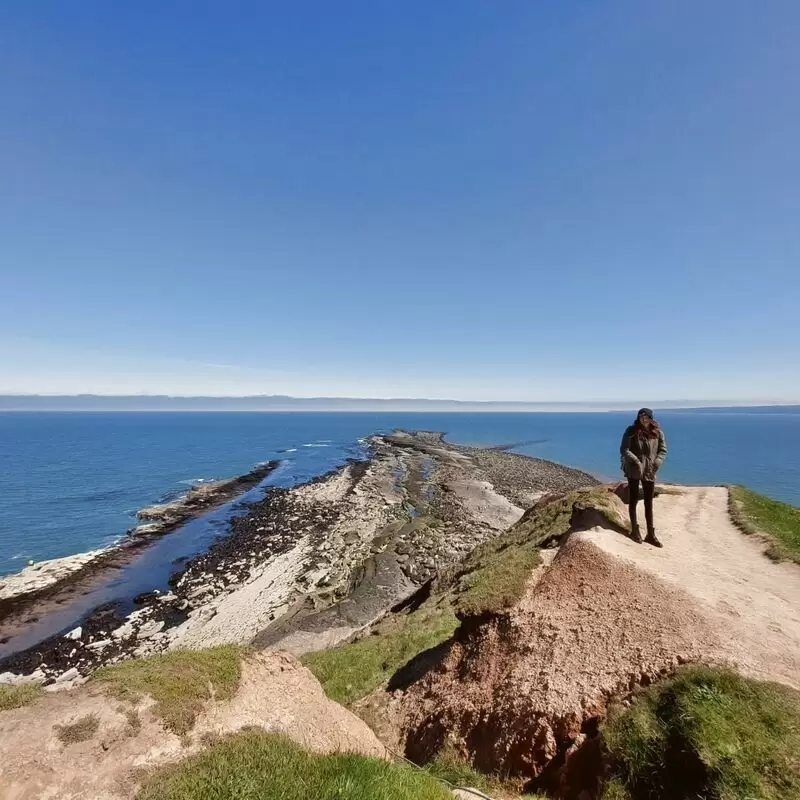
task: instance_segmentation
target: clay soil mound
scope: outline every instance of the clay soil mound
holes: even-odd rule
[[[351,752],[380,757],[386,752],[366,725],[347,710],[327,698],[311,673],[285,653],[262,653],[249,656],[244,662],[238,692],[229,700],[208,702],[186,738],[167,730],[154,712],[153,701],[146,697],[133,704],[113,699],[97,684],[45,696],[26,707],[0,712],[0,799],[5,800],[76,800],[81,797],[96,800],[121,800],[135,797],[144,771],[193,755],[220,736],[254,726],[285,735],[309,750],[322,753]]]
[[[691,598],[647,576],[576,536],[564,545],[548,571],[512,612],[465,624],[442,667],[410,690],[405,706],[418,709],[409,719],[406,750],[412,759],[427,761],[450,737],[481,770],[536,776],[562,750],[573,745],[602,718],[608,698],[666,673],[679,664],[719,654],[720,642]]]
[[[688,489],[658,498],[656,510],[664,550],[636,544],[618,532],[596,528],[569,536],[546,571],[532,575],[522,600],[508,611],[466,619],[442,664],[408,689],[402,700],[407,754],[419,763],[429,760],[448,742],[482,770],[539,778],[542,782],[599,729],[609,701],[665,675],[684,662],[730,665],[751,676],[777,680],[797,687],[800,682],[800,571],[796,566],[774,564],[764,557],[757,541],[736,530],[728,518],[726,489]]]

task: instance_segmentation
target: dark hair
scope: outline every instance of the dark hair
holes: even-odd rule
[[[644,408],[637,413],[636,420],[634,424],[636,429],[636,435],[641,438],[648,438],[653,439],[658,437],[660,430],[658,423],[653,418],[653,413],[650,409]],[[643,423],[641,419],[642,414],[650,420]]]

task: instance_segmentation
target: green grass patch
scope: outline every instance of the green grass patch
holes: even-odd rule
[[[458,621],[449,602],[444,600],[438,603],[429,601],[412,613],[388,618],[384,625],[377,625],[372,634],[352,643],[305,655],[301,660],[319,680],[328,696],[340,703],[349,705],[372,692],[401,667],[420,653],[436,646],[450,638],[458,625]]]
[[[729,672],[702,667],[692,667],[679,671],[673,678],[655,685],[639,694],[629,709],[613,709],[603,732],[612,763],[612,774],[604,796],[608,800],[643,800],[647,798],[712,798],[716,800],[800,800],[800,694],[781,686],[751,681]]]
[[[509,547],[499,552],[485,552],[479,566],[461,577],[457,588],[456,607],[461,614],[475,616],[483,613],[500,611],[512,606],[521,599],[532,571],[541,561],[538,549],[530,545],[515,547]]]
[[[0,684],[0,711],[10,710],[25,706],[31,703],[44,694],[41,685],[33,683],[26,683],[17,685]]]
[[[486,794],[499,793],[503,788],[500,781],[473,768],[468,762],[461,758],[449,748],[445,748],[430,762],[423,767],[429,774],[456,787],[469,787],[478,789]]]
[[[66,745],[83,742],[93,738],[99,727],[99,718],[95,713],[81,717],[72,723],[64,725],[55,725],[54,728],[59,739],[62,743]]]
[[[498,800],[512,797],[516,800],[539,800],[540,795],[525,794],[521,795],[521,785],[519,781],[508,781],[493,775],[488,775],[477,770],[450,748],[446,746],[432,761],[425,765],[424,769],[433,776],[455,787],[474,788]]]
[[[237,690],[241,676],[242,648],[226,645],[197,651],[178,650],[145,658],[131,660],[97,670],[91,680],[106,684],[111,694],[119,699],[135,702],[145,694],[156,700],[155,712],[163,721],[166,728],[179,735],[184,735],[190,730],[205,701],[214,698],[222,700],[231,698]]]
[[[729,488],[730,498],[730,513],[735,523],[747,533],[763,535],[771,541],[766,555],[777,560],[792,560],[800,564],[800,507],[776,500],[760,494],[741,486],[733,486]]]
[[[452,795],[438,782],[428,775],[410,767],[350,754],[322,756],[305,751],[287,738],[252,729],[228,736],[211,748],[176,765],[163,768],[149,778],[137,796],[137,800],[256,800],[404,800],[452,800]]]
[[[545,498],[528,510],[516,524],[505,533],[488,541],[475,551],[475,556],[480,558],[481,553],[487,549],[499,550],[511,545],[520,545],[524,544],[541,545],[551,538],[561,536],[569,532],[573,513],[576,507],[595,508],[613,524],[625,530],[629,530],[629,524],[624,514],[624,507],[607,486],[602,486],[575,490],[561,496]]]
[[[606,487],[575,490],[560,497],[546,499],[533,507],[507,532],[489,540],[474,550],[461,569],[456,590],[456,607],[462,615],[476,615],[498,611],[512,606],[521,599],[531,572],[541,562],[537,547],[552,538],[561,536],[569,532],[574,511],[578,509],[594,509],[620,529],[628,529],[628,524],[620,513],[621,503]]]

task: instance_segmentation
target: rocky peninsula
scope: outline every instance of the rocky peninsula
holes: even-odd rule
[[[370,458],[355,462],[292,489],[273,488],[231,520],[229,532],[203,553],[181,566],[170,578],[170,591],[155,591],[135,598],[136,609],[126,614],[114,604],[95,609],[76,627],[0,661],[6,680],[34,679],[62,685],[81,680],[99,666],[133,656],[186,647],[195,648],[225,643],[275,645],[298,654],[331,646],[369,625],[444,570],[456,564],[482,542],[513,524],[533,502],[548,492],[559,492],[596,482],[590,475],[547,461],[498,450],[448,444],[440,432],[398,432],[369,439]],[[0,631],[6,637],[28,619],[43,616],[53,603],[62,604],[123,557],[130,558],[148,541],[261,480],[275,464],[267,464],[239,479],[194,489],[182,501],[143,510],[139,517],[149,522],[132,531],[126,547],[99,554],[45,586],[5,599]]]

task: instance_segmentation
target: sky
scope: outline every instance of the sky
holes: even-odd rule
[[[541,401],[726,398],[732,401],[800,401],[800,5],[792,0],[710,0],[533,2],[529,0],[218,2],[40,2],[0,4],[0,392],[408,397]]]

